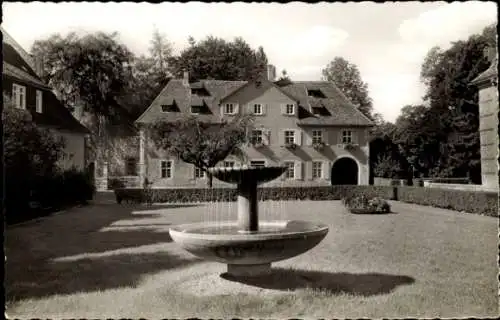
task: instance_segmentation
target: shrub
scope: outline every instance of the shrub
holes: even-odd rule
[[[315,187],[267,187],[258,189],[258,200],[340,200],[344,197],[349,195],[362,194],[373,197],[376,196],[381,196],[385,198],[392,198],[394,194],[394,188],[382,186],[362,186],[347,185],[343,186]],[[117,202],[127,201],[140,202],[177,202],[236,201],[237,195],[236,188],[219,188],[209,189],[205,188],[167,189],[156,189],[120,188],[114,190]]]
[[[364,195],[358,196],[352,196],[344,198],[343,201],[344,204],[351,212],[356,213],[360,212],[367,213],[387,213],[391,212],[391,208],[388,202],[382,198],[378,197],[368,197]]]
[[[437,188],[427,188],[402,186],[398,188],[398,196],[400,201],[448,209],[491,216],[498,216],[498,193],[494,192],[454,190]]]

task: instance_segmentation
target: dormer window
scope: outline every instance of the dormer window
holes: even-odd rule
[[[203,87],[201,88],[191,88],[191,94],[199,96],[210,96],[209,92],[204,88]]]
[[[43,109],[43,92],[39,90],[36,90],[36,112],[38,113],[42,113]]]
[[[325,98],[325,96],[321,90],[317,89],[307,89],[308,96],[310,97],[321,98]]]
[[[163,105],[161,106],[162,112],[177,112],[177,108],[176,108],[175,104],[170,104],[172,105]]]
[[[201,113],[202,109],[201,111],[202,107],[200,106],[191,106],[191,113],[193,114],[197,114]]]

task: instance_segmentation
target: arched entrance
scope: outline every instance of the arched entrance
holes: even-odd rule
[[[349,157],[345,157],[335,161],[332,167],[331,174],[331,181],[332,185],[358,185],[358,173],[359,169],[356,161]]]

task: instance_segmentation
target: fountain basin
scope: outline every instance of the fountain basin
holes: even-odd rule
[[[245,181],[245,184],[249,183],[260,184],[276,179],[286,171],[288,167],[280,166],[254,167],[249,167],[243,166],[241,167],[217,167],[209,168],[208,171],[210,173],[216,178],[220,180],[225,182],[237,184]]]
[[[228,264],[228,272],[234,275],[247,275],[260,274],[269,272],[271,262],[288,259],[301,254],[315,247],[328,233],[327,225],[306,221],[294,220],[290,221],[266,221],[259,222],[259,231],[251,232],[241,232],[236,221],[205,223],[199,223],[179,225],[170,229],[170,237],[184,249],[196,256],[208,260]]]

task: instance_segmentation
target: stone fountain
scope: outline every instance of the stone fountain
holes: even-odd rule
[[[172,239],[187,251],[203,259],[227,264],[227,271],[230,276],[256,276],[271,272],[271,263],[299,255],[315,247],[328,233],[328,227],[323,224],[301,220],[283,221],[259,221],[257,195],[257,185],[278,178],[288,169],[282,166],[264,167],[244,167],[231,167],[211,168],[207,170],[216,178],[229,183],[237,184],[238,204],[238,221],[206,222],[180,225],[170,228],[169,232]]]

